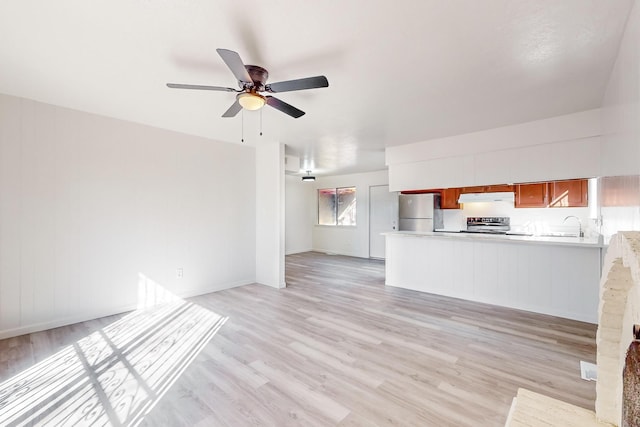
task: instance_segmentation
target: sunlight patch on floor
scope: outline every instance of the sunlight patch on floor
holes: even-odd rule
[[[176,298],[159,305],[134,311],[112,324],[68,346],[57,353],[0,384],[0,425],[101,425],[134,426],[140,422],[228,319],[195,304]]]

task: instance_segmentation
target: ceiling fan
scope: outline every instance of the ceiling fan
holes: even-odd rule
[[[243,108],[250,110],[258,110],[266,104],[280,111],[297,119],[306,113],[281,100],[269,95],[263,96],[259,92],[277,93],[317,88],[328,87],[328,79],[324,76],[318,76],[267,84],[268,71],[260,66],[252,65],[245,65],[237,52],[226,49],[215,49],[238,80],[239,90],[227,87],[170,83],[166,83],[169,88],[237,92],[236,100],[221,117],[234,117]]]

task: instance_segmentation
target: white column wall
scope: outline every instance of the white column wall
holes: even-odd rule
[[[636,0],[628,18],[616,61],[612,70],[603,101],[602,176],[636,175],[636,181],[640,172],[640,2]],[[606,180],[602,188],[602,192],[622,192],[626,201],[626,206],[603,206],[600,210],[602,222],[602,232],[605,237],[605,242],[618,231],[633,230],[640,230],[640,196],[636,185],[619,187],[609,185],[612,181]]]
[[[603,126],[604,132],[602,148],[602,176],[636,175],[640,173],[640,6],[640,2],[635,1],[627,22],[616,61],[609,80],[603,102]]]
[[[272,142],[263,142],[256,147],[256,231],[255,235],[256,249],[256,282],[276,288],[285,288],[285,268],[284,264],[285,236],[285,191],[284,158],[284,144]]]
[[[285,175],[285,252],[287,255],[302,252],[311,251],[313,247],[313,237],[312,232],[314,224],[315,214],[314,203],[315,205],[315,192],[313,183],[307,182],[303,182],[299,176]]]
[[[179,296],[197,295],[255,281],[255,152],[253,148],[218,142],[0,94],[0,339],[134,309],[139,304],[138,287],[141,275]],[[183,268],[184,278],[177,278],[177,268]]]

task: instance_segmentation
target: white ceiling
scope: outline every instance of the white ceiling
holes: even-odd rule
[[[241,143],[242,114],[230,119],[220,117],[234,101],[234,93],[168,89],[164,84],[170,82],[237,87],[235,79],[214,49],[225,48],[237,51],[245,62],[268,68],[271,82],[325,74],[330,87],[275,95],[308,113],[296,120],[266,106],[262,114],[264,136],[259,136],[260,112],[244,113],[244,144],[261,144],[261,138],[285,142],[288,152],[303,159],[302,169],[312,169],[316,175],[346,173],[384,169],[384,147],[524,122],[599,107],[627,17],[634,0],[400,0],[339,1],[137,0],[3,0],[0,4],[0,92],[16,96],[228,142]]]

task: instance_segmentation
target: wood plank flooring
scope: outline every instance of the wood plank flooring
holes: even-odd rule
[[[579,379],[579,360],[595,362],[595,325],[384,286],[384,262],[310,252],[286,257],[287,288],[279,290],[259,285],[250,285],[189,299],[193,303],[229,318],[143,421],[148,426],[502,426],[518,386],[593,410],[596,384]],[[0,383],[77,340],[118,320],[121,316],[110,317],[0,341]]]

